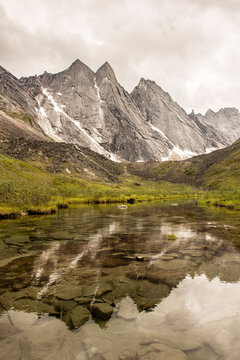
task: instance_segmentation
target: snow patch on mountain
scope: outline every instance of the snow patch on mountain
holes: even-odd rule
[[[177,160],[181,159],[182,160],[195,156],[199,154],[192,152],[188,150],[183,150],[176,146],[174,146],[172,150],[169,151],[169,155],[168,157],[164,157],[160,160],[164,162],[166,161],[173,160]],[[177,155],[178,159],[175,158]]]
[[[173,142],[159,129],[150,123],[151,128],[156,131],[160,133],[166,140],[168,140],[173,147],[173,149],[169,151],[169,155],[168,157],[164,157],[160,160],[165,161],[167,161],[172,159],[174,154],[178,156],[180,159],[184,159],[192,157],[197,155],[197,153],[187,150],[183,150],[173,144]]]
[[[103,111],[101,107],[101,103],[103,103],[103,102],[100,96],[100,91],[96,81],[96,78],[94,78],[94,87],[96,91],[98,100],[99,102],[99,106],[98,110],[99,118],[102,120],[104,117]]]
[[[39,109],[35,109],[40,112],[39,120],[38,122],[40,127],[42,128],[46,135],[47,135],[53,139],[58,142],[63,142],[62,138],[58,135],[51,125],[47,118],[47,115],[44,109],[41,105],[39,99],[37,99],[38,105],[39,105]]]
[[[156,131],[158,132],[167,140],[173,145],[173,144],[169,139],[163,132],[164,131],[162,131],[150,123],[151,128]]]
[[[43,107],[41,105],[40,108],[40,112],[43,117],[47,117],[47,115]]]
[[[90,141],[92,144],[92,149],[97,152],[105,156],[111,160],[116,162],[120,162],[121,160],[116,157],[113,153],[109,152],[103,148],[101,146],[94,138],[87,133],[85,129],[83,129],[79,122],[70,117],[63,109],[63,105],[58,105],[51,94],[50,94],[46,88],[42,88],[42,93],[47,97],[49,101],[53,106],[54,110],[56,113],[61,114],[74,124]]]
[[[212,147],[210,148],[206,148],[205,153],[207,154],[212,152],[218,149],[216,147]]]

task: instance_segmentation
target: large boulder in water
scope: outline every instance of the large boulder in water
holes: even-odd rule
[[[104,320],[108,320],[111,316],[113,312],[113,307],[108,304],[104,303],[97,303],[92,305],[91,310],[93,316],[98,319]]]
[[[69,315],[70,315],[71,321],[74,328],[77,328],[83,325],[83,324],[87,322],[91,315],[90,313],[85,307],[81,306],[78,306],[74,308]]]

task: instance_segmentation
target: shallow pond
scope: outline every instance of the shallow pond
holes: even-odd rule
[[[56,215],[41,217],[26,217],[19,220],[1,221],[0,226],[0,359],[9,360],[60,360],[183,360],[208,360],[212,359],[233,360],[240,358],[240,215],[202,208],[193,203],[178,204],[164,204],[134,205],[124,209],[115,206],[92,206],[61,211]]]

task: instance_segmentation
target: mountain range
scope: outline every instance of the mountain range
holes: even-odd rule
[[[69,68],[56,74],[45,72],[40,76],[23,77],[19,79],[0,66],[0,138],[23,137],[41,141],[72,144],[76,147],[87,148],[116,162],[133,162],[179,160],[206,153],[228,146],[240,137],[240,115],[238,110],[234,108],[224,108],[216,112],[209,110],[204,115],[192,113],[188,114],[172,99],[170,95],[153,81],[142,79],[130,94],[119,84],[111,67],[107,61],[95,72],[77,59]]]

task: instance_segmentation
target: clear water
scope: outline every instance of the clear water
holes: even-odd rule
[[[240,359],[240,215],[200,208],[192,203],[175,206],[159,204],[129,206],[126,210],[115,206],[99,206],[65,210],[56,215],[41,217],[27,217],[13,221],[1,221],[0,229],[0,359],[45,360],[93,360],[131,360],[135,359],[160,360]]]

